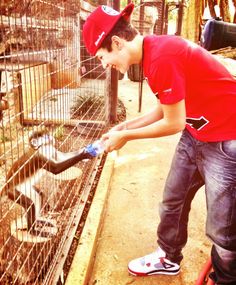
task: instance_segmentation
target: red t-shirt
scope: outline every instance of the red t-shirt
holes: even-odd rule
[[[185,98],[186,112],[186,127],[195,138],[202,141],[221,141],[225,140],[236,139],[236,81],[226,68],[213,56],[207,51],[199,46],[180,37],[167,35],[157,36],[151,36],[144,37],[143,58],[143,64],[144,74],[153,92],[160,100],[161,104],[173,104]]]

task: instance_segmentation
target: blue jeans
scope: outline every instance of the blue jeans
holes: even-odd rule
[[[205,184],[205,188],[207,208],[206,235],[210,238],[213,243],[212,252],[211,252],[214,271],[213,278],[217,284],[236,284],[236,140],[225,141],[221,142],[202,142],[193,138],[187,130],[184,130],[177,147],[167,179],[163,196],[163,201],[160,207],[160,216],[161,220],[157,230],[158,236],[158,243],[162,249],[166,251],[168,258],[174,262],[180,263],[183,257],[181,252],[187,241],[187,230],[189,214],[191,202],[199,188]],[[199,204],[199,212],[202,208]]]

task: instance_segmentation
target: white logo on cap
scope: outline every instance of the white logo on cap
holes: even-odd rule
[[[103,36],[104,34],[105,36],[105,32],[103,31],[98,37],[98,38],[95,43],[95,46],[99,46],[98,45]]]
[[[119,14],[119,12],[108,6],[102,5],[102,8],[103,12],[111,16],[115,16]]]

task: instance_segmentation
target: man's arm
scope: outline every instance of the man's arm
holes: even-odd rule
[[[112,131],[107,133],[102,136],[103,140],[106,140],[106,151],[111,151],[119,149],[127,143],[128,141],[137,139],[156,138],[171,135],[177,133],[185,128],[186,116],[185,106],[185,102],[186,101],[182,100],[174,104],[168,105],[161,105],[163,112],[163,117],[153,115],[149,120],[147,117],[144,124],[140,123],[138,128],[128,129],[120,131]],[[157,118],[157,121],[152,122],[154,118]],[[136,120],[136,127],[138,124]],[[145,124],[149,122],[151,124]]]
[[[131,120],[126,120],[128,121],[123,122],[116,126],[111,129],[110,131],[118,131],[128,129],[134,129],[138,128],[143,127],[159,120],[163,117],[163,112],[161,104],[160,103],[149,112],[141,116],[135,118]]]

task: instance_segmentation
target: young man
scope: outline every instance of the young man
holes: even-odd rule
[[[160,223],[157,231],[159,248],[155,252],[141,258],[129,262],[128,269],[131,274],[141,276],[155,274],[178,274],[180,269],[180,263],[183,257],[181,252],[187,241],[187,225],[191,202],[197,190],[205,184],[207,204],[207,212],[206,233],[213,243],[212,250],[212,259],[214,272],[211,276],[217,284],[236,284],[236,151],[236,81],[223,65],[207,51],[200,47],[179,37],[166,35],[160,36],[154,35],[143,37],[129,24],[129,18],[134,8],[134,4],[130,4],[120,13],[106,6],[98,7],[88,18],[83,28],[83,34],[85,45],[90,54],[95,55],[100,59],[104,67],[112,67],[125,74],[131,64],[142,64],[144,74],[154,94],[157,98],[157,106],[147,114],[126,122],[119,124],[103,135],[108,152],[119,149],[131,140],[167,136],[182,131],[182,135],[178,144],[164,190],[163,201],[161,206]]]

